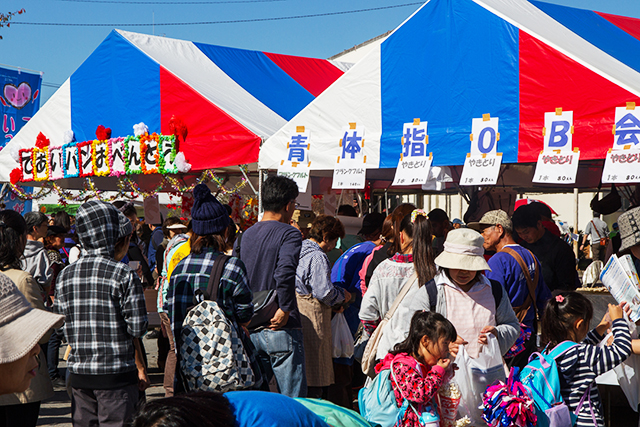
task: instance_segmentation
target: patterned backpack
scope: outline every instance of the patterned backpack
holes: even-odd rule
[[[194,301],[195,305],[188,313],[183,323],[181,335],[182,343],[180,350],[180,369],[187,390],[214,391],[223,392],[251,388],[255,383],[256,379],[246,352],[234,325],[225,315],[216,301],[219,287],[219,282],[228,256],[221,254],[216,257],[211,271],[206,294],[199,290],[195,292]]]

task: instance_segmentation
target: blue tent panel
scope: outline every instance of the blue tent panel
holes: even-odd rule
[[[133,134],[133,125],[142,122],[146,124],[151,132],[161,132],[159,65],[113,30],[106,39],[74,73],[71,77],[71,116],[73,129],[77,141],[82,141],[95,139],[95,129],[100,125],[112,128],[112,136],[124,136]]]
[[[487,113],[500,119],[499,130],[501,136],[497,149],[504,154],[503,162],[517,162],[519,109],[513,107],[519,105],[519,76],[518,29],[470,0],[442,0],[429,2],[381,45],[382,130],[380,160],[380,168],[395,168],[399,159],[403,123],[412,122],[415,117],[428,122],[428,134],[438,134],[438,141],[431,139],[427,150],[433,152],[434,165],[462,165],[470,148],[471,118],[478,118]]]
[[[536,1],[530,2],[545,13],[584,39],[635,70],[640,72],[640,57],[637,53],[640,49],[640,40],[627,33],[593,11],[573,8]]]
[[[312,101],[315,97],[286,73],[262,52],[230,48],[199,43],[194,43],[199,49],[232,79],[265,105],[288,121]],[[283,92],[288,95],[283,97]]]

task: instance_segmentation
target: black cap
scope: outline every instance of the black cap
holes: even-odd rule
[[[362,227],[358,233],[364,235],[369,235],[377,230],[381,230],[383,223],[386,218],[384,214],[375,212],[367,214],[363,217]]]
[[[67,233],[66,229],[60,226],[52,225],[48,227],[47,233],[47,237],[49,236],[67,234]]]

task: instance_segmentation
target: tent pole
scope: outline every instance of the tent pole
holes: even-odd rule
[[[264,173],[262,169],[258,169],[258,179],[259,177],[258,186],[258,209],[259,213],[261,213],[263,208],[262,207],[262,193],[263,175]]]
[[[251,188],[255,195],[258,195],[258,193],[255,188],[252,184],[248,176],[242,167],[239,167],[239,168],[242,173],[242,174]]]
[[[574,188],[574,202],[575,206],[574,227],[574,232],[577,236],[578,235],[578,231],[579,211],[579,192],[578,188]],[[577,259],[579,256],[578,250],[579,248],[579,243],[574,241],[573,244],[576,257]]]

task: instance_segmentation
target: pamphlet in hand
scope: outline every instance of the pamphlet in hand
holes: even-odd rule
[[[626,255],[619,258],[615,255],[612,255],[601,273],[600,278],[604,285],[618,303],[627,302],[631,309],[631,321],[636,322],[640,317],[640,293],[638,275],[630,255]]]

